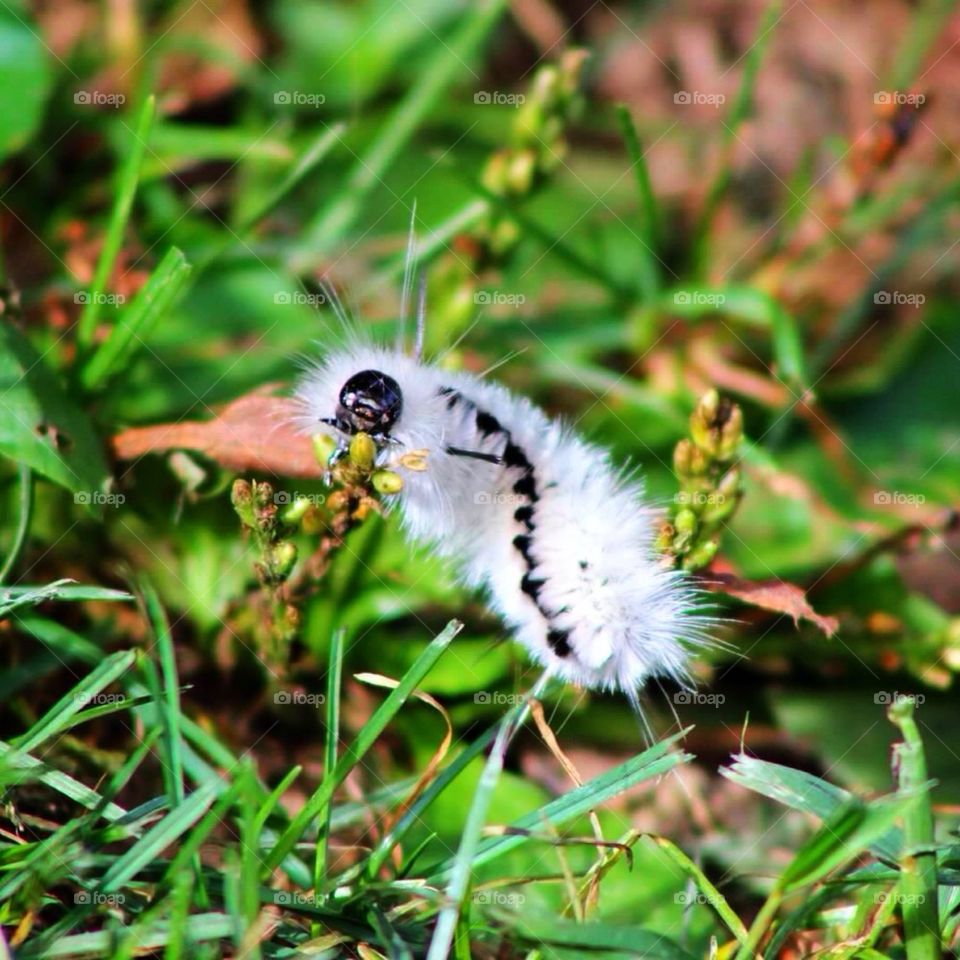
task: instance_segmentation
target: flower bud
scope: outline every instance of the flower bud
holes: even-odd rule
[[[243,523],[251,528],[255,525],[255,517],[253,507],[253,492],[250,482],[239,477],[233,483],[231,490],[231,501],[234,508]]]
[[[678,511],[674,520],[674,524],[677,534],[684,535],[693,533],[696,529],[697,525],[697,517],[694,511],[687,506]]]
[[[689,571],[700,569],[708,565],[712,560],[716,554],[718,549],[718,540],[707,540],[697,545],[684,559],[683,564],[683,568]]]
[[[375,490],[382,495],[393,495],[399,493],[403,487],[403,478],[398,474],[389,470],[378,470],[371,476],[371,482]]]
[[[299,496],[281,512],[281,520],[286,524],[294,526],[300,523],[303,518],[312,505],[310,498],[302,496]]]
[[[674,450],[673,464],[675,473],[682,479],[699,476],[706,472],[709,462],[703,451],[688,439],[684,438],[678,442]]]
[[[502,150],[493,154],[489,159],[481,176],[481,183],[490,192],[498,196],[505,194],[508,180],[508,164],[509,154]]]
[[[269,552],[269,559],[272,578],[277,582],[285,581],[290,574],[296,562],[298,553],[296,545],[291,541],[285,540],[272,545]]]
[[[371,470],[374,464],[377,452],[376,442],[366,433],[358,432],[351,438],[349,446],[349,457],[351,462],[360,469],[366,471]]]
[[[517,152],[511,159],[508,172],[508,182],[512,192],[519,194],[526,194],[531,188],[536,170],[536,154],[530,149]]]

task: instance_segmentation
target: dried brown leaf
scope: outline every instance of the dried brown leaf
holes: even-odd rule
[[[291,399],[274,396],[265,391],[258,391],[234,400],[209,421],[189,421],[130,428],[115,436],[112,441],[113,455],[120,460],[133,460],[148,454],[184,449],[200,453],[227,469],[242,472],[250,471],[297,478],[319,478],[323,471],[315,456],[310,439],[297,432],[292,423],[294,409]]]
[[[803,590],[795,584],[779,580],[749,581],[727,572],[718,572],[710,570],[709,575],[710,586],[745,603],[767,610],[791,616],[796,624],[803,619],[815,624],[829,637],[835,633],[839,624],[835,617],[817,614],[809,603]]]

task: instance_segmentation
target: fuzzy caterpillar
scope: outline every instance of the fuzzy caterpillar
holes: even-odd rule
[[[332,429],[344,449],[352,434],[361,430],[375,438],[380,464],[407,450],[429,450],[427,471],[406,474],[402,491],[387,500],[399,510],[406,535],[455,560],[464,584],[485,588],[492,604],[533,659],[554,675],[592,689],[622,691],[639,712],[638,690],[651,678],[666,677],[688,686],[687,662],[692,651],[711,643],[706,629],[712,620],[697,611],[698,595],[684,574],[661,566],[653,546],[657,513],[645,500],[642,483],[613,468],[605,451],[583,441],[528,401],[497,384],[467,373],[447,371],[396,350],[357,342],[327,355],[303,375],[295,391],[300,429],[309,434]]]

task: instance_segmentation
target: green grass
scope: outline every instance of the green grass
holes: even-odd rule
[[[960,920],[955,673],[960,666],[956,508],[960,501],[956,212],[959,195],[945,82],[956,5],[935,0],[914,5],[895,34],[867,7],[858,13],[884,40],[871,70],[879,91],[930,94],[925,110],[899,116],[909,142],[881,158],[877,139],[889,123],[850,78],[845,24],[784,3],[732,13],[729,34],[695,5],[690,15],[718,60],[667,47],[690,28],[668,5],[613,4],[600,19],[550,5],[570,31],[543,56],[545,21],[516,22],[507,3],[267,2],[246,17],[176,0],[131,7],[132,22],[92,7],[78,25],[10,3],[0,14],[0,248],[0,957],[511,957],[932,958],[957,954]],[[697,662],[698,694],[647,690],[648,743],[625,701],[546,682],[442,560],[406,544],[394,520],[372,513],[339,540],[336,502],[320,482],[235,472],[196,448],[116,460],[111,438],[144,425],[176,430],[265,385],[286,385],[338,326],[320,285],[331,280],[373,335],[395,336],[412,210],[416,267],[428,280],[427,350],[453,369],[485,370],[643,471],[652,498],[668,507],[680,489],[672,458],[701,396],[714,387],[743,410],[742,500],[723,532],[715,569],[766,585],[754,605],[714,592],[724,646]],[[823,84],[839,101],[817,113],[788,78],[826,28],[840,37]],[[813,610],[839,623],[831,638],[772,587],[780,581],[802,588]],[[264,513],[281,491],[297,510]],[[627,61],[651,68],[640,84]]]

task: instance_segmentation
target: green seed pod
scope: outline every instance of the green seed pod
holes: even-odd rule
[[[511,128],[512,142],[526,144],[531,143],[536,144],[541,140],[542,130],[546,117],[543,103],[532,96],[519,109]]]
[[[698,523],[698,519],[695,512],[687,506],[678,511],[674,521],[674,525],[677,535],[684,537],[688,537],[696,531]]]
[[[253,493],[250,482],[244,479],[239,478],[234,481],[231,490],[231,502],[236,512],[243,523],[251,528],[255,525],[255,517],[253,507]]]
[[[270,568],[273,578],[276,582],[282,582],[289,576],[297,560],[298,552],[296,545],[292,541],[286,540],[275,544],[270,548],[269,555]]]
[[[717,493],[727,500],[735,503],[741,492],[742,475],[739,466],[733,466],[720,479],[716,487]]]
[[[674,450],[673,463],[674,470],[678,478],[685,479],[701,475],[707,470],[708,462],[701,449],[696,446],[688,439],[684,438],[678,442]]]
[[[536,154],[531,150],[521,150],[511,160],[508,173],[508,182],[512,192],[519,194],[526,194],[531,188],[536,170]]]
[[[377,452],[376,443],[369,434],[358,432],[351,438],[349,446],[349,459],[356,466],[362,470],[367,471],[371,470],[374,464]]]
[[[589,56],[588,51],[577,48],[565,50],[560,59],[560,92],[567,98],[572,98],[578,93],[584,65]]]
[[[703,568],[709,564],[717,553],[718,547],[718,541],[714,540],[708,540],[699,544],[684,558],[683,565],[684,569],[691,571]]]
[[[493,231],[490,241],[490,246],[494,252],[501,254],[512,248],[518,241],[520,237],[520,228],[513,220],[501,220],[496,225]]]
[[[482,185],[493,194],[500,196],[506,193],[508,178],[508,154],[502,150],[493,154],[489,159],[482,173],[481,178]]]
[[[530,93],[530,99],[551,107],[560,92],[561,80],[560,70],[549,64],[538,71],[534,78]]]
[[[389,470],[378,470],[371,476],[371,482],[375,490],[382,495],[393,495],[399,493],[403,487],[403,478],[398,474]]]
[[[717,453],[718,458],[722,460],[728,460],[733,458],[741,442],[743,434],[743,417],[741,408],[735,404],[731,404],[729,415],[721,428],[720,435],[720,441]]]
[[[272,485],[265,481],[253,483],[253,496],[254,504],[258,511],[268,510],[274,506],[274,489]]]
[[[298,525],[313,504],[309,497],[299,496],[288,506],[281,512],[281,520],[286,524],[293,526]]]
[[[672,523],[668,522],[664,522],[661,526],[658,532],[656,542],[656,549],[658,553],[665,554],[672,550],[673,539],[675,535],[675,529]]]

